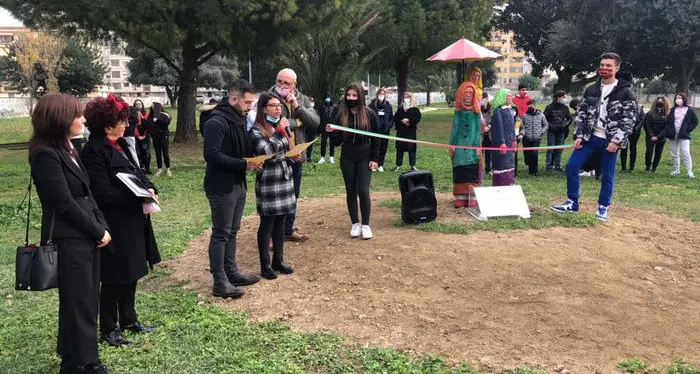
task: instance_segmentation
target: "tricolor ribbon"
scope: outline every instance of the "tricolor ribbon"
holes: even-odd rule
[[[381,134],[377,133],[330,124],[330,128],[334,130],[342,131],[373,137],[403,142],[443,148],[482,150],[487,150],[500,151],[504,149],[497,147],[465,146],[461,145],[453,145],[410,139],[402,138],[394,136]],[[574,148],[574,144],[566,144],[562,145],[537,147],[519,147],[515,148],[507,147],[506,150],[511,151],[516,151],[521,150],[525,151],[546,150],[567,149]]]

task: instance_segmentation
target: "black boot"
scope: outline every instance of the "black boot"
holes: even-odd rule
[[[259,253],[261,269],[261,277],[272,280],[277,278],[277,274],[270,266],[270,260],[268,242],[266,241],[261,242],[263,243],[259,243]]]
[[[231,284],[226,275],[224,271],[220,274],[215,274],[214,277],[213,296],[217,297],[228,298],[236,298],[240,297],[244,294],[243,290]]]
[[[283,249],[275,249],[273,256],[272,265],[272,269],[279,272],[283,274],[292,274],[294,271],[292,267],[283,261]]]
[[[246,274],[236,271],[228,273],[227,271],[227,276],[230,283],[235,286],[246,286],[254,284],[260,281],[260,277],[254,274]]]

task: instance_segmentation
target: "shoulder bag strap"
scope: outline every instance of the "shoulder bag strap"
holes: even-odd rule
[[[26,226],[25,237],[25,247],[27,247],[29,243],[29,233],[30,223],[31,201],[31,187],[32,185],[31,176],[28,184],[27,191],[25,198],[28,202],[27,211]]]

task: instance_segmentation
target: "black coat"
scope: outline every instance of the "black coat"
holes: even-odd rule
[[[660,138],[660,141],[663,141],[663,136],[666,124],[666,116],[661,112],[654,111],[650,111],[646,113],[644,118],[644,122],[643,126],[646,133],[647,138],[656,137]]]
[[[394,125],[396,129],[396,136],[402,138],[417,140],[417,126],[420,121],[422,116],[420,110],[415,107],[410,108],[406,111],[402,104],[394,115]],[[412,143],[402,142],[396,141],[396,150],[413,151],[416,149],[416,145]],[[404,125],[401,121],[407,117],[409,121],[408,125]]]
[[[170,135],[169,129],[169,125],[171,121],[170,116],[165,112],[161,112],[158,116],[154,116],[152,112],[149,116],[148,123],[149,132],[153,138],[164,138]]]
[[[689,106],[678,135],[678,139],[685,139],[690,140],[691,138],[690,133],[697,127],[698,123],[698,118],[693,108]],[[669,139],[675,139],[676,135],[675,122],[675,112],[678,107],[674,107],[670,112],[667,118],[666,127],[665,126],[664,136]]]
[[[107,143],[106,137],[92,135],[82,151],[82,159],[90,177],[92,192],[109,225],[112,241],[101,253],[101,278],[104,283],[111,284],[133,283],[148,273],[148,269],[161,261],[149,215],[144,215],[142,206],[144,199],[136,196],[116,177],[117,173],[129,173],[138,176],[146,187],[155,189],[154,185],[148,180],[140,169],[135,166],[130,152],[124,152],[128,159]],[[118,141],[122,149],[126,149],[126,143],[123,138]]]
[[[204,188],[207,193],[218,194],[231,193],[235,184],[245,184],[247,161],[243,158],[252,156],[252,152],[246,129],[246,117],[234,109],[226,100],[222,100],[212,112],[204,124],[204,142],[203,151],[206,164],[206,170],[204,180]]]
[[[376,98],[371,101],[369,106],[375,113],[378,119],[379,131],[387,135],[393,126],[393,109],[390,102],[386,100],[379,102]]]
[[[380,142],[379,138],[361,135],[348,132],[338,131],[333,131],[331,141],[334,146],[339,146],[342,144],[369,145],[367,149],[369,161],[379,162],[379,154]],[[335,117],[332,123],[347,127],[354,129],[358,129],[354,114],[350,111],[347,124],[343,123],[340,110],[336,110]],[[376,114],[370,108],[365,108],[367,114],[369,119],[369,131],[375,133],[379,133],[379,127]],[[355,160],[365,155],[346,155],[344,151],[341,157],[350,157]]]
[[[103,238],[108,225],[93,196],[90,189],[90,181],[85,168],[77,157],[80,169],[68,155],[46,146],[39,146],[31,152],[30,157],[31,172],[42,207],[42,220],[41,231],[42,243],[48,239],[52,216],[55,211],[54,238],[84,238],[96,241],[93,250],[99,241]]]

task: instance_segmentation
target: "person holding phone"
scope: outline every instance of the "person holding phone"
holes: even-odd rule
[[[335,132],[327,123],[326,132],[333,132],[333,142],[338,146],[342,144],[340,164],[346,189],[346,201],[352,225],[350,234],[351,238],[362,237],[362,239],[371,239],[373,235],[370,225],[370,216],[371,206],[370,193],[371,171],[377,168],[378,164],[380,143],[378,138],[347,132]],[[339,106],[339,110],[334,122],[338,125],[354,129],[380,133],[376,114],[370,109],[365,106],[365,99],[362,86],[354,83],[348,86],[345,91],[344,99]],[[358,197],[361,214],[361,222],[358,216]]]

